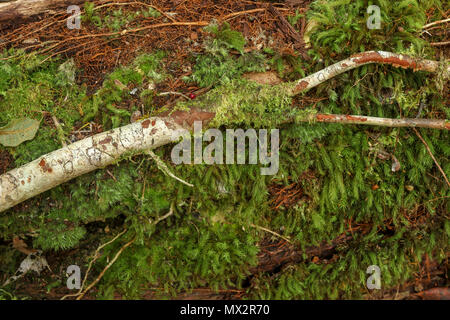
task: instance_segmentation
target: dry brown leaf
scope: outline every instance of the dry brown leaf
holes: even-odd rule
[[[37,250],[33,249],[29,249],[26,243],[21,239],[17,236],[13,238],[13,248],[25,254],[29,255],[29,254],[37,252]]]

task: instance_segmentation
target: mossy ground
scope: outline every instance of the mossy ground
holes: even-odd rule
[[[447,266],[450,225],[448,217],[450,193],[424,146],[410,130],[329,124],[282,125],[283,120],[302,112],[323,112],[391,117],[415,117],[423,103],[421,117],[450,116],[439,82],[433,75],[371,64],[339,76],[295,99],[285,96],[280,89],[259,85],[239,78],[244,72],[276,69],[287,80],[317,71],[356,52],[373,49],[406,53],[427,58],[435,58],[433,49],[419,37],[427,10],[433,6],[445,11],[440,1],[420,2],[409,0],[394,6],[388,1],[372,1],[382,6],[383,30],[366,30],[365,9],[371,1],[353,1],[314,1],[308,13],[309,19],[318,22],[310,34],[312,62],[306,62],[295,56],[288,59],[272,49],[244,53],[245,38],[227,26],[210,26],[211,38],[206,42],[203,54],[192,58],[195,63],[192,74],[183,81],[213,88],[206,94],[179,106],[207,105],[220,112],[212,125],[226,127],[281,128],[280,168],[276,176],[260,176],[258,165],[173,165],[170,160],[171,145],[155,150],[176,175],[196,186],[192,189],[163,174],[151,159],[141,155],[131,156],[116,165],[85,175],[34,198],[0,215],[1,259],[0,271],[5,278],[13,273],[24,256],[6,245],[15,235],[25,238],[32,247],[44,250],[44,254],[78,252],[65,258],[51,283],[62,288],[65,284],[65,264],[79,264],[84,270],[96,246],[126,228],[126,234],[105,248],[93,271],[94,278],[122,245],[136,236],[136,242],[125,251],[103,277],[94,296],[98,298],[113,298],[115,294],[138,299],[148,290],[155,290],[157,297],[172,296],[198,288],[239,291],[242,298],[290,299],[361,298],[366,292],[367,266],[376,264],[381,268],[383,290],[387,290],[415,278],[425,257]],[[15,148],[1,149],[14,157],[14,166],[19,166],[60,147],[62,139],[80,138],[87,133],[75,133],[91,120],[100,131],[127,124],[133,111],[141,110],[144,116],[157,114],[157,84],[171,78],[164,51],[143,52],[131,63],[112,72],[94,94],[87,94],[87,87],[74,82],[75,70],[70,60],[49,59],[17,50],[11,50],[2,54],[0,65],[0,126],[17,117],[26,116],[43,120],[36,138]],[[306,253],[300,261],[280,267],[278,271],[252,274],[264,243],[279,241],[277,237],[254,226],[264,227],[290,239],[299,251],[348,235],[353,237],[333,249],[332,257],[316,259]],[[450,177],[450,134],[444,131],[420,130],[446,174]],[[293,204],[273,207],[273,187],[294,184],[302,196]],[[393,153],[402,166],[398,172],[391,172],[392,161],[378,158],[379,151]],[[168,212],[173,204],[176,213],[155,227],[149,223]],[[56,116],[64,126],[61,137],[48,115]],[[15,284],[5,289],[14,294]]]

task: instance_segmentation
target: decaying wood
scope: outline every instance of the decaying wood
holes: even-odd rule
[[[329,243],[324,241],[317,246],[306,247],[303,251],[298,246],[291,244],[286,244],[282,246],[265,246],[263,251],[260,251],[258,258],[258,265],[250,269],[250,274],[256,274],[266,272],[273,272],[280,267],[298,263],[305,260],[305,254],[308,259],[315,257],[320,259],[331,258],[339,245],[349,242],[353,237],[350,235],[343,234],[338,237]]]
[[[54,9],[59,8],[67,7],[71,5],[77,5],[81,4],[85,2],[85,0],[18,0],[4,3],[0,3],[0,29],[2,24],[8,22],[19,22],[26,19],[38,14],[49,12]]]
[[[19,168],[14,169],[0,176],[0,212],[5,211],[19,203],[81,175],[114,163],[124,154],[128,152],[144,152],[175,141],[178,137],[177,130],[191,127],[194,121],[210,121],[215,115],[215,113],[192,109],[188,111],[175,111],[170,116],[162,114],[162,118],[151,118],[122,127],[111,130],[79,141],[41,157]],[[372,63],[390,64],[394,66],[437,73],[439,69],[439,63],[435,61],[414,59],[410,57],[387,52],[370,51],[358,54],[328,67],[323,70],[299,80],[291,91],[285,94],[294,95],[302,91],[312,88],[337,75],[365,64]],[[403,127],[407,126],[440,129],[450,129],[448,120],[409,119],[390,119],[371,117],[347,115],[332,115],[316,114],[306,116],[304,121],[332,122],[358,124],[366,124]],[[450,68],[446,67],[445,71],[449,73]]]

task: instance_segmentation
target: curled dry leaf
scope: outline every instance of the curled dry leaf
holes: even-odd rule
[[[45,269],[49,269],[51,271],[50,267],[45,257],[43,256],[41,251],[37,251],[29,254],[21,263],[14,275],[7,279],[3,286],[5,286],[21,278],[26,275],[30,271],[34,271],[40,275],[40,272]]]
[[[310,48],[311,47],[310,42],[310,35],[315,28],[319,25],[317,21],[315,20],[309,20],[306,26],[305,31],[303,36],[303,40],[306,45],[306,48]]]
[[[13,242],[12,244],[15,249],[23,253],[28,255],[33,253],[37,252],[37,250],[28,248],[27,244],[21,239],[17,236],[13,238]]]

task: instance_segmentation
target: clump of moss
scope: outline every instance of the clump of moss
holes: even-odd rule
[[[73,125],[80,117],[77,107],[77,103],[85,94],[85,90],[75,84],[75,67],[72,59],[65,62],[55,60],[44,62],[45,56],[41,56],[31,53],[27,54],[22,50],[12,49],[1,54],[0,71],[0,125],[7,123],[12,119],[23,117],[39,119],[43,117],[43,112],[48,112],[60,119],[66,126],[66,130],[71,130]]]
[[[392,51],[400,53],[411,45],[421,49],[427,44],[418,35],[426,21],[425,8],[429,8],[429,2],[434,2],[433,6],[441,7],[440,1],[428,1],[406,0],[397,1],[394,6],[390,0],[356,0],[337,0],[327,1],[321,0],[313,2],[307,14],[311,27],[308,31],[313,48],[323,56],[329,56],[339,54],[348,55],[354,52],[372,50],[381,50]],[[370,15],[366,9],[371,5],[376,5],[380,10],[381,27],[377,29],[368,29],[367,24]]]
[[[205,53],[196,57],[192,75],[184,79],[188,82],[195,82],[201,87],[206,87],[227,84],[234,79],[239,78],[244,72],[261,72],[266,70],[267,66],[267,59],[265,55],[259,52],[255,51],[244,53],[244,47],[246,40],[240,32],[235,31],[230,28],[229,24],[225,23],[220,26],[216,24],[212,24],[204,28],[213,35],[207,38],[204,44]],[[229,51],[236,50],[241,54],[237,57],[233,56]]]
[[[262,127],[274,127],[292,118],[296,113],[295,108],[292,108],[292,98],[289,93],[294,85],[290,83],[275,85],[276,86],[258,84],[258,83],[244,79],[236,79],[227,84],[216,87],[203,96],[199,97],[195,102],[182,102],[177,105],[177,108],[184,109],[191,107],[215,112],[216,114],[209,126],[215,127],[226,126],[230,127],[240,125],[257,128]]]
[[[137,105],[143,104],[150,108],[154,91],[153,89],[155,85],[165,79],[167,76],[163,70],[162,61],[165,56],[164,51],[158,51],[151,54],[144,53],[136,57],[134,61],[129,65],[120,67],[113,71],[105,80],[102,86],[92,97],[86,104],[89,111],[84,117],[84,121],[88,121],[101,114],[101,118],[102,123],[106,128],[117,127],[129,122],[130,115],[133,109],[137,109]]]

